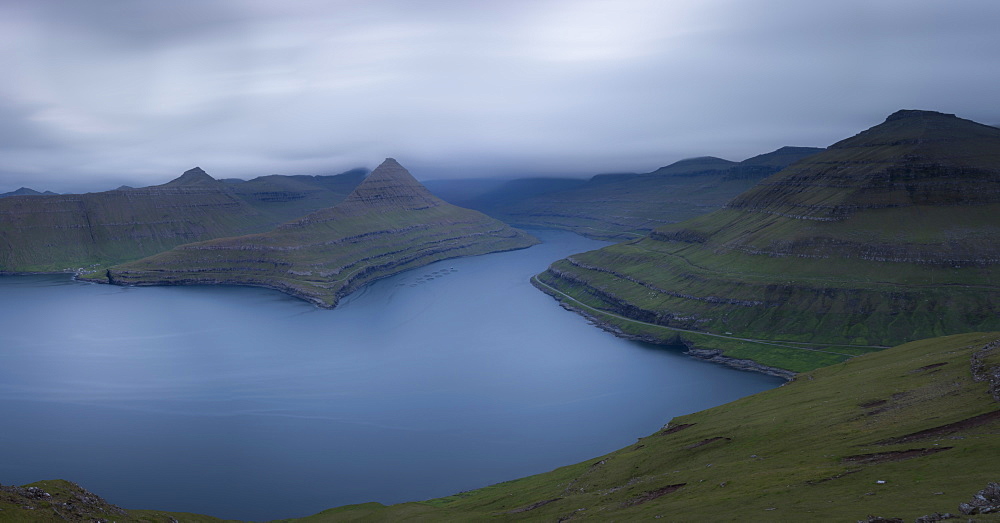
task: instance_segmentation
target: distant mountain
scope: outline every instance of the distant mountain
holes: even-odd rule
[[[50,191],[40,192],[26,187],[22,187],[14,191],[4,193],[0,193],[0,198],[8,197],[13,196],[25,196],[48,195],[53,195],[58,194]]]
[[[749,360],[799,372],[884,346],[944,334],[1000,329],[1000,285],[993,279],[1000,260],[1000,130],[951,115],[925,111],[900,111],[888,117],[885,122],[794,164],[733,199],[724,209],[678,224],[661,227],[643,238],[560,260],[538,277],[539,287],[615,329],[653,340],[684,343],[706,350],[698,355]]]
[[[0,272],[58,271],[133,260],[167,250],[178,245],[206,239],[265,231],[277,225],[339,202],[359,183],[363,175],[354,170],[339,176],[307,177],[264,177],[235,186],[217,181],[200,168],[194,168],[166,184],[141,188],[120,187],[114,191],[69,195],[16,196],[0,199]]]
[[[179,177],[159,187],[179,187],[183,186],[190,187],[219,187],[223,184],[209,175],[199,167],[196,167],[185,172]]]
[[[378,167],[340,203],[333,207],[315,212],[265,233],[206,241],[181,246],[167,252],[109,269],[104,277],[109,283],[135,285],[222,284],[252,285],[277,289],[324,307],[334,307],[341,298],[373,280],[443,259],[528,247],[538,242],[533,237],[477,212],[449,204],[433,195],[391,157]]]
[[[603,239],[624,239],[638,237],[661,225],[678,222],[720,208],[729,200],[762,179],[801,159],[823,150],[818,148],[786,147],[739,163],[713,157],[701,157],[682,160],[649,173],[637,174],[600,174],[588,180],[572,179],[530,179],[514,180],[469,202],[469,206],[515,225],[565,229],[591,237]]]

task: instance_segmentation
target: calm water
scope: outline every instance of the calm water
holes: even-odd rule
[[[337,505],[374,501],[390,503],[441,496],[552,469],[614,450],[654,431],[671,418],[777,386],[780,380],[703,363],[671,350],[618,339],[590,325],[529,285],[528,279],[556,259],[604,244],[567,233],[540,231],[544,244],[525,250],[442,262],[377,282],[328,312],[270,290],[232,287],[123,288],[74,282],[67,276],[0,276],[0,482],[10,485],[55,478],[70,479],[124,507],[196,512],[229,518],[262,519],[308,515]]]

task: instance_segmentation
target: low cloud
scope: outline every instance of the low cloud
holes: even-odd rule
[[[685,157],[711,154],[736,161],[786,145],[825,146],[872,125],[899,108],[941,110],[986,123],[1000,122],[993,89],[1000,79],[991,51],[1000,48],[1000,34],[992,25],[1000,16],[1000,5],[986,0],[944,4],[935,1],[743,2],[716,0],[706,2],[525,0],[497,3],[452,1],[295,2],[213,0],[164,2],[42,0],[0,5],[0,62],[8,79],[0,89],[0,192],[24,185],[57,191],[102,190],[112,183],[159,184],[198,164],[217,177],[338,172],[395,156],[421,179],[530,173],[579,176],[608,171],[648,171]]]

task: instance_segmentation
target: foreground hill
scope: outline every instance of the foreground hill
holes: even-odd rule
[[[321,307],[334,307],[342,297],[373,280],[443,259],[528,247],[538,242],[533,237],[477,212],[448,204],[430,193],[393,159],[388,159],[375,170],[341,204],[311,214],[266,233],[188,244],[158,255],[108,269],[104,278],[110,283],[130,285],[221,284],[253,285],[273,288],[307,300]]]
[[[667,521],[865,521],[869,515],[900,518],[904,522],[936,514],[972,515],[976,521],[1000,521],[1000,514],[980,514],[991,507],[1000,511],[1000,488],[984,489],[999,479],[995,461],[1000,449],[1000,333],[959,335],[915,342],[805,374],[783,386],[721,406],[674,419],[660,431],[616,452],[545,473],[443,498],[391,506],[372,503],[335,508],[297,521],[470,521],[501,520],[563,521],[567,520],[628,521],[661,518]],[[56,503],[68,498],[15,497],[0,491],[0,507],[12,520],[55,521],[70,511]],[[90,506],[69,497],[76,510],[94,509],[88,514],[118,521],[199,521],[198,516],[148,511],[117,511],[89,492]],[[64,482],[41,482],[30,485],[45,491],[80,493]]]
[[[936,513],[962,514],[960,506],[998,477],[995,465],[1000,443],[1000,333],[963,335],[920,341],[809,373],[786,385],[718,407],[674,419],[659,432],[611,454],[546,473],[440,499],[385,507],[373,503],[332,509],[301,521],[395,521],[568,520],[627,521],[658,518],[671,521],[858,521],[870,515],[902,518],[906,521]],[[1000,496],[980,503],[1000,508]],[[993,521],[1000,520],[999,514],[979,520]]]
[[[167,250],[178,245],[211,238],[265,231],[281,223],[339,202],[360,182],[364,173],[352,171],[343,175],[322,177],[265,177],[238,184],[226,184],[216,180],[199,168],[194,168],[172,181],[162,185],[140,188],[123,187],[117,190],[83,194],[12,196],[0,199],[0,272],[49,272],[132,260]]]
[[[660,227],[647,237],[559,260],[537,278],[538,287],[612,328],[659,342],[684,342],[706,350],[698,354],[746,359],[793,371],[809,370],[863,352],[915,339],[968,331],[1000,329],[1000,282],[993,280],[1000,257],[1000,130],[939,112],[899,111],[879,125],[843,141],[772,176],[730,202],[725,209],[675,225]]]
[[[797,161],[822,151],[818,148],[798,147],[785,147],[775,151],[754,157],[739,163],[713,157],[686,159],[645,174],[609,174],[593,176],[590,180],[533,178],[515,180],[484,194],[469,202],[468,206],[515,225],[564,229],[598,239],[628,239],[643,235],[661,225],[682,221],[720,208],[728,201],[760,180]]]

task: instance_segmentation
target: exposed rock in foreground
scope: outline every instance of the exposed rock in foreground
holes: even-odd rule
[[[673,343],[683,341],[703,349],[719,349],[729,358],[751,359],[769,366],[802,371],[839,361],[856,354],[915,339],[962,332],[1000,329],[1000,287],[994,273],[1000,261],[1000,130],[950,115],[926,111],[899,111],[883,123],[786,168],[734,199],[725,209],[678,224],[658,228],[645,238],[570,257],[555,263],[537,279],[554,290],[552,294],[578,308],[593,307],[589,314],[629,334]]]
[[[107,270],[107,282],[128,285],[232,284],[274,288],[327,308],[335,307],[339,300],[370,281],[443,259],[523,248],[537,243],[536,238],[477,212],[451,205],[434,196],[393,159],[387,159],[340,204],[311,214],[266,233],[189,244],[161,254]]]

